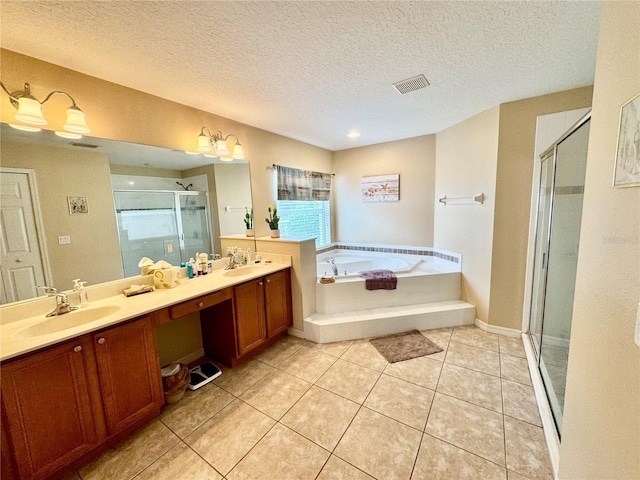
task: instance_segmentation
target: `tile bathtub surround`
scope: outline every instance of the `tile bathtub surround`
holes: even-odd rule
[[[197,392],[188,391],[180,402],[164,408],[161,417],[115,449],[108,452],[70,478],[149,479],[319,479],[377,480],[396,479],[553,479],[553,475],[526,364],[519,355],[522,341],[485,333],[473,326],[421,332],[444,350],[438,354],[390,364],[365,339],[323,345],[288,336],[240,368],[223,370],[223,375]]]

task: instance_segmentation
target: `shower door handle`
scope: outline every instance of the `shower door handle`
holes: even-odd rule
[[[541,267],[543,270],[546,269],[547,253],[548,252],[543,252],[542,255],[542,265]]]

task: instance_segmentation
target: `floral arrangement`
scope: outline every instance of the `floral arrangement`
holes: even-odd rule
[[[265,218],[265,220],[269,225],[271,230],[278,230],[278,226],[280,218],[281,217],[277,215],[277,207],[272,207],[274,206],[270,205],[268,207],[268,218]]]
[[[253,208],[251,208],[250,212],[247,206],[245,206],[245,211],[244,222],[246,226],[246,229],[249,230],[254,228],[253,223],[254,214],[253,213]]]

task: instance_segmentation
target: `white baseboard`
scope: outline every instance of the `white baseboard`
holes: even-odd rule
[[[490,333],[492,333],[515,338],[520,338],[522,334],[520,330],[503,327],[491,325],[484,322],[476,318],[474,324],[484,331]]]
[[[204,350],[205,349],[200,349],[198,350],[193,352],[189,354],[184,356],[176,361],[176,363],[188,364],[204,356],[205,355]]]
[[[560,441],[556,429],[555,424],[542,379],[537,366],[535,354],[529,338],[524,332],[522,337],[528,364],[541,419],[543,426],[543,430],[550,457],[551,464],[554,471],[554,480],[558,479],[560,448]]]
[[[299,338],[303,338],[304,340],[305,336],[304,331],[291,327],[292,328],[288,328],[288,334]]]

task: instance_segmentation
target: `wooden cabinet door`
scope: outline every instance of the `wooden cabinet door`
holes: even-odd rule
[[[112,435],[144,418],[150,418],[158,414],[164,401],[154,328],[150,315],[125,324],[93,334],[94,346],[96,354],[108,435]]]
[[[100,443],[105,438],[99,387],[96,381],[96,369],[91,336],[87,335],[55,347],[3,365],[1,369],[1,384],[4,426],[5,433],[12,446],[16,468],[20,479],[43,478],[83,455]]]
[[[238,355],[241,356],[255,348],[265,341],[266,337],[265,326],[264,291],[264,280],[262,278],[234,286],[237,341]]]
[[[289,269],[265,276],[265,294],[267,338],[271,338],[284,331],[293,324],[292,317],[290,275]]]

